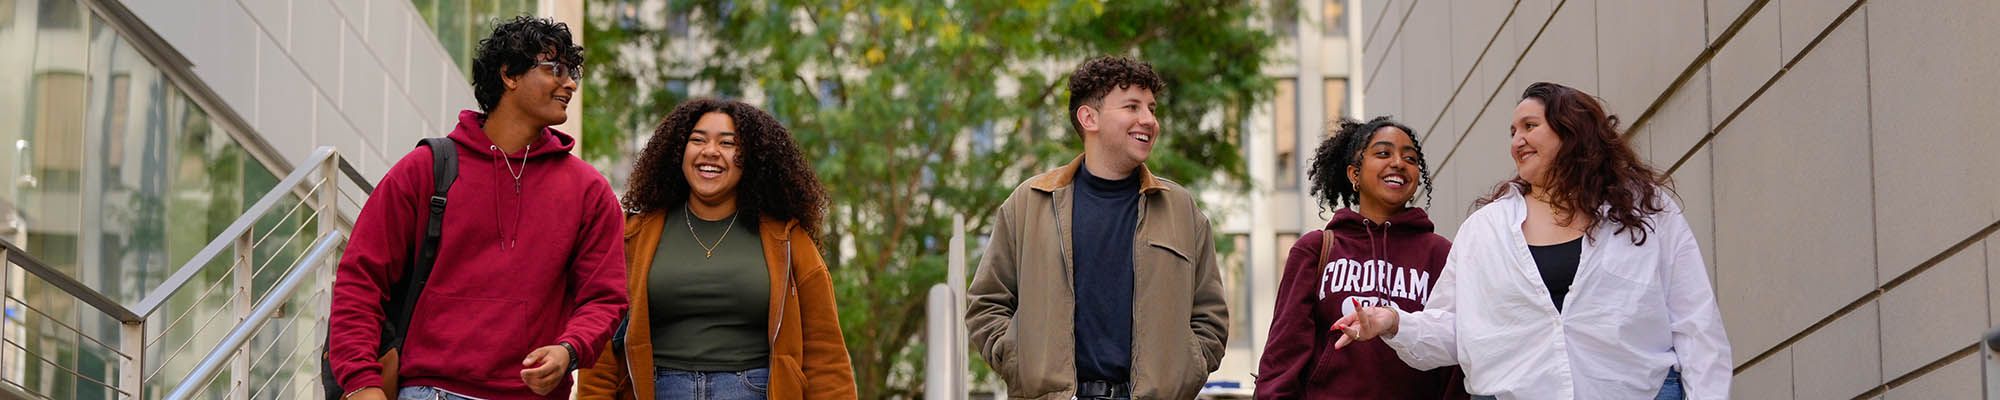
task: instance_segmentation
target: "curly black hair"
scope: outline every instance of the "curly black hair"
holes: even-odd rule
[[[1076,111],[1080,107],[1087,104],[1093,107],[1102,107],[1104,97],[1115,89],[1130,86],[1136,86],[1147,89],[1158,96],[1165,90],[1166,85],[1163,79],[1146,63],[1124,56],[1104,56],[1087,60],[1078,65],[1071,75],[1067,85],[1070,96],[1068,109],[1070,122],[1075,132],[1081,134],[1082,130]]]
[[[1359,205],[1359,193],[1346,172],[1348,166],[1360,167],[1360,155],[1375,132],[1385,127],[1394,127],[1408,135],[1417,152],[1417,166],[1420,173],[1421,190],[1427,208],[1431,202],[1432,176],[1423,155],[1421,144],[1416,131],[1388,116],[1378,116],[1364,123],[1350,118],[1339,119],[1335,133],[1321,142],[1312,161],[1312,168],[1308,172],[1311,183],[1310,193],[1317,197],[1322,212],[1335,208]]]
[[[527,16],[517,16],[511,20],[497,24],[489,37],[480,41],[473,61],[471,79],[475,97],[483,112],[491,112],[507,89],[501,75],[504,70],[510,78],[528,72],[545,55],[549,56],[548,61],[555,61],[571,67],[581,66],[584,60],[584,48],[573,42],[568,25],[550,19]]]
[[[739,149],[735,165],[743,170],[742,179],[736,187],[738,212],[753,218],[766,216],[781,220],[795,220],[816,238],[827,207],[826,192],[788,130],[771,115],[753,106],[737,101],[702,97],[686,101],[670,112],[657,127],[634,166],[622,204],[629,212],[668,209],[685,204],[691,190],[682,170],[682,162],[688,138],[697,122],[705,114],[717,112],[730,116],[735,126]]]

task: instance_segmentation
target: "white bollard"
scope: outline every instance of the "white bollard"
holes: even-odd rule
[[[954,294],[947,284],[932,285],[928,294],[927,305],[927,337],[925,377],[925,400],[957,400],[964,396],[965,391],[957,377],[964,374],[963,368],[955,365],[957,360],[964,352],[964,347],[955,342],[956,330],[952,327],[960,322],[955,312]]]

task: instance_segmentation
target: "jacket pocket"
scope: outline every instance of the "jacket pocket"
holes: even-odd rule
[[[1196,395],[1205,385],[1209,375],[1208,364],[1203,348],[1199,341],[1190,337],[1187,341],[1188,355],[1185,360],[1186,364],[1183,370],[1188,372],[1179,384],[1179,394],[1190,397]]]
[[[1153,281],[1149,283],[1163,289],[1149,289],[1135,287],[1135,301],[1146,301],[1149,305],[1172,304],[1181,307],[1177,312],[1186,312],[1186,307],[1192,303],[1192,298],[1199,282],[1191,253],[1171,243],[1158,240],[1147,240],[1148,248],[1144,255],[1135,254],[1135,268],[1153,271]],[[1153,309],[1162,312],[1177,310],[1171,309]],[[1157,298],[1151,298],[1147,296],[1162,296]]]
[[[1007,384],[1010,395],[1035,396],[1041,393],[1030,393],[1030,389],[1040,383],[1041,376],[1023,376],[1021,366],[1022,362],[1019,358],[1017,333],[1020,329],[1019,325],[1014,325],[999,337],[994,350],[998,365],[989,365],[1003,380]]]
[[[782,394],[789,393],[797,395],[803,398],[810,389],[800,361],[789,356],[772,355],[772,368],[768,370],[765,388],[766,393],[776,392]]]

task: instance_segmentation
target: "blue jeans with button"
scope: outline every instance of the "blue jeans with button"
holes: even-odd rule
[[[1681,377],[1677,369],[1670,369],[1669,373],[1666,377],[1660,392],[1656,395],[1655,400],[1681,400],[1685,399],[1685,393],[1681,381]],[[1471,398],[1478,400],[1490,400],[1497,399],[1493,396],[1475,395]]]
[[[761,400],[766,398],[769,382],[769,368],[761,368],[732,372],[713,372],[685,371],[658,367],[655,374],[655,398],[659,400]]]

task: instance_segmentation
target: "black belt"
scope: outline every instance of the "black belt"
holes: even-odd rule
[[[1129,399],[1131,396],[1131,385],[1127,382],[1120,382],[1116,383],[1104,381],[1090,381],[1079,383],[1076,395],[1079,399],[1090,398],[1118,398]]]

